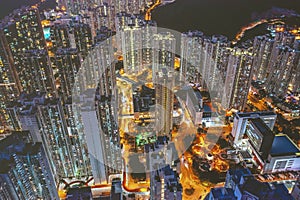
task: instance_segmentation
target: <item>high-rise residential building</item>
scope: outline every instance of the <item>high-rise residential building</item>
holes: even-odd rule
[[[115,30],[115,18],[116,14],[115,13],[115,9],[114,5],[108,2],[102,2],[104,3],[100,3],[97,7],[92,8],[87,18],[86,19],[86,20],[91,22],[87,24],[91,24],[92,30],[93,33],[97,33],[98,32],[96,31],[101,29],[101,27],[106,27],[110,29]]]
[[[116,174],[121,173],[122,162],[121,155],[120,138],[118,130],[117,123],[115,116],[114,109],[111,100],[113,99],[109,99],[104,96],[98,96],[98,99],[96,101],[96,107],[90,105],[95,104],[95,94],[93,90],[90,90],[90,94],[85,93],[85,96],[83,96],[85,103],[81,108],[81,114],[82,120],[84,127],[84,132],[86,135],[87,144],[94,180],[95,184],[105,183],[109,183],[109,176],[112,174]]]
[[[0,82],[0,122],[2,126],[10,127],[12,125],[7,122],[8,118],[8,116],[6,113],[6,103],[12,100],[18,95],[19,95],[19,89],[17,80],[15,78],[12,67],[13,63],[13,62],[10,55],[6,52],[6,48],[8,47],[7,40],[6,42],[5,37],[3,32],[0,28]]]
[[[245,105],[252,77],[252,54],[247,47],[236,48],[230,48],[230,44],[227,38],[221,35],[215,35],[210,38],[203,36],[203,33],[198,31],[191,31],[186,33],[182,34],[181,50],[182,54],[180,71],[181,79],[195,82],[199,82],[199,78],[201,78],[201,84],[204,89],[208,89],[211,96],[215,100],[222,102],[223,107],[227,109],[235,108],[242,111]]]
[[[28,78],[27,74],[24,71],[24,65],[28,62],[26,54],[30,51],[41,51],[45,49],[46,45],[41,24],[40,16],[38,10],[34,8],[25,7],[25,8],[18,10],[14,11],[14,13],[6,19],[2,21],[1,31],[3,35],[1,38],[4,45],[3,47],[9,57],[11,70],[14,74],[15,80],[19,82],[17,85],[20,91],[27,90],[26,85],[27,87]],[[31,73],[28,70],[27,73]],[[39,74],[42,76],[42,73]]]
[[[127,36],[127,38],[132,38],[135,36],[130,36],[129,34],[125,35],[127,34],[124,35],[124,29],[128,29],[128,34],[131,26],[132,31],[136,31],[141,28],[141,23],[143,23],[144,19],[139,15],[134,15],[124,11],[120,12],[117,12],[115,19],[116,40],[116,45],[119,52],[123,53],[126,51],[123,51],[123,47],[129,49],[135,49],[133,45],[134,45],[133,41],[129,40],[130,41],[123,41],[122,39]],[[141,37],[137,37],[139,45],[143,44],[142,43],[141,39],[143,38]],[[140,36],[142,36],[141,31],[140,32]],[[132,48],[130,46],[131,44]],[[122,35],[123,33],[123,37]]]
[[[123,11],[124,12],[118,12],[116,15],[115,21],[116,27],[116,32],[118,33],[122,31],[128,24],[132,24],[132,20],[134,19],[134,16],[130,14]]]
[[[273,35],[269,35],[259,36],[255,37],[253,45],[253,53],[254,61],[253,59],[254,74],[253,79],[257,80],[262,82],[264,88],[267,92],[272,93],[277,96],[284,96],[289,89],[293,91],[299,91],[299,84],[296,80],[300,73],[296,73],[299,68],[299,41],[295,40],[295,36],[286,31],[284,32],[278,32]]]
[[[254,38],[253,47],[253,62],[254,72],[253,79],[255,80],[266,81],[267,78],[270,73],[270,69],[268,69],[268,65],[274,43],[274,39],[267,36],[258,36]]]
[[[108,178],[106,175],[104,159],[104,152],[102,142],[100,136],[101,132],[99,127],[100,127],[95,107],[93,106],[95,103],[95,90],[89,90],[84,93],[81,97],[83,100],[82,105],[80,105],[80,113],[78,113],[79,117],[77,118],[81,118],[83,124],[84,132],[86,138],[88,150],[92,171],[93,176],[95,184],[108,183]]]
[[[18,106],[20,106],[20,104],[19,103],[11,102],[9,103],[7,103],[7,105],[5,109],[5,112],[8,117],[6,120],[6,121],[9,126],[8,126],[10,130],[14,130],[18,131],[22,130],[22,128],[18,115]]]
[[[298,56],[298,62],[296,59],[295,64],[293,68],[291,73],[292,75],[291,80],[289,86],[290,88],[291,86],[291,91],[296,92],[300,92],[300,73],[298,73],[300,70],[300,56]]]
[[[92,47],[93,43],[91,29],[90,25],[81,23],[76,23],[71,25],[74,35],[76,47],[83,57],[84,59],[88,54]]]
[[[115,6],[114,4],[115,8],[115,11],[118,16],[118,13],[126,12],[125,5],[125,1],[123,0],[121,1],[115,1]]]
[[[250,119],[259,118],[263,120],[268,127],[272,130],[273,130],[277,116],[274,112],[271,112],[268,111],[264,112],[260,112],[240,113],[236,113],[236,115],[234,119],[234,123],[231,134],[234,138],[234,144],[238,144],[242,140],[244,133],[245,135],[246,128],[248,124],[248,120]]]
[[[146,20],[139,24],[142,26],[142,62],[143,66],[150,66],[153,60],[153,52],[152,39],[155,33],[156,35],[157,31],[157,25],[155,21],[150,21],[152,20],[146,21]]]
[[[30,94],[30,93],[39,92],[45,92],[48,94],[47,95],[51,96],[55,95],[55,91],[54,78],[51,64],[50,59],[46,50],[29,50],[25,52],[24,53],[24,61],[22,64],[23,68],[19,73],[18,71],[18,76],[22,89],[23,92]]]
[[[86,135],[84,135],[83,129],[83,125],[81,120],[77,118],[77,111],[78,113],[77,107],[74,107],[72,103],[71,97],[69,97],[63,105],[66,122],[67,130],[71,145],[70,147],[75,164],[76,176],[79,177],[87,177],[92,175],[90,162],[86,140]]]
[[[120,139],[118,128],[118,124],[116,99],[116,85],[115,66],[113,52],[113,48],[111,44],[111,38],[98,44],[92,51],[84,62],[82,68],[81,75],[84,75],[77,81],[81,82],[81,90],[79,96],[83,100],[79,102],[81,109],[81,117],[86,135],[88,151],[90,156],[93,176],[96,184],[109,182],[109,176],[112,174],[120,173],[122,165]]]
[[[204,36],[202,32],[200,31],[190,31],[181,34],[181,58],[180,75],[181,81],[185,82],[188,81],[199,82],[199,80],[197,80],[200,76],[201,71],[200,67],[201,61],[201,57],[204,52],[203,51],[203,44]]]
[[[144,11],[145,11],[146,6],[150,6],[153,2],[152,0],[121,0],[119,1],[114,1],[114,5],[116,12],[116,13],[125,12],[129,13],[130,14],[140,14]]]
[[[108,38],[112,37],[114,33],[115,32],[111,30],[113,29],[109,29],[108,27],[102,26],[98,31],[96,37],[94,39],[94,44],[96,45],[101,42],[107,39]]]
[[[20,88],[14,74],[13,67],[13,61],[11,53],[9,50],[9,47],[7,41],[5,37],[4,29],[4,25],[0,23],[0,57],[1,79],[1,100],[5,101],[6,100],[10,100],[14,98],[15,96],[19,94],[19,90]]]
[[[203,45],[201,53],[200,63],[201,83],[202,87],[208,90],[211,96],[216,100],[220,102],[224,92],[224,88],[226,77],[228,66],[228,61],[230,53],[229,45],[229,41],[225,36],[219,35],[215,35],[210,38],[207,37],[203,39]]]
[[[169,71],[174,72],[175,55],[176,45],[176,40],[174,36],[174,35],[169,32],[163,32],[161,33],[155,34],[153,38],[153,47],[152,45],[153,51],[152,72],[152,78],[154,83],[156,83],[155,77],[156,78],[157,77],[157,73],[161,71],[163,67],[167,72]]]
[[[93,44],[93,40],[92,36],[91,25],[83,23],[79,19],[75,19],[70,17],[69,18],[59,19],[55,19],[55,21],[50,23],[50,36],[49,41],[51,45],[48,45],[49,50],[52,51],[53,55],[55,55],[58,49],[62,48],[63,49],[70,48],[74,49],[75,47],[80,54],[81,52],[82,58],[86,57]]]
[[[53,55],[59,48],[76,48],[75,39],[71,31],[69,26],[71,19],[60,20],[56,19],[53,23],[54,24],[50,24],[49,29],[50,35],[48,39],[51,43],[52,45],[47,48],[50,49],[48,50],[53,51]]]
[[[93,39],[96,36],[98,27],[98,26],[96,19],[98,18],[94,16],[101,13],[101,10],[95,10],[98,8],[91,8],[87,10],[82,10],[80,16],[79,14],[80,19],[79,21],[85,24],[87,24],[89,25],[91,30],[91,35]],[[106,20],[100,15],[99,17],[101,23],[105,25],[103,26],[107,26],[107,24],[105,24]],[[101,19],[100,17],[101,16]]]
[[[76,164],[78,161],[74,159],[74,156],[71,147],[72,147],[70,138],[68,134],[66,123],[61,102],[59,99],[52,99],[54,100],[47,99],[44,105],[38,105],[37,118],[41,133],[43,144],[45,148],[50,164],[53,173],[57,181],[61,178],[76,177],[77,173]]]
[[[8,104],[6,110],[7,114],[9,117],[7,120],[11,126],[12,131],[13,130],[25,130],[30,131],[30,134],[33,140],[33,142],[42,142],[41,136],[39,131],[38,122],[35,114],[36,110],[36,106],[39,104],[43,104],[45,100],[45,93],[38,93],[30,95],[23,93],[22,93],[18,99],[19,100],[12,101]]]
[[[99,29],[103,26],[107,27],[115,31],[115,23],[114,25],[115,20],[116,10],[118,10],[117,12],[125,11],[125,7],[122,5],[123,10],[118,9],[115,5],[119,5],[125,2],[124,1],[104,0],[58,0],[58,7],[62,10],[67,10],[67,12],[71,17],[75,16],[80,19],[80,21],[91,26],[92,37],[95,37]]]
[[[104,158],[102,162],[104,162],[106,175],[108,178],[110,174],[116,174],[121,173],[122,166],[121,151],[120,138],[120,134],[118,128],[118,122],[116,116],[116,111],[117,113],[116,107],[114,104],[114,100],[110,98],[106,98],[102,96],[98,98],[96,101],[97,116],[99,120],[100,130],[100,139],[102,144],[101,146],[103,149],[104,154]]]
[[[46,98],[45,93],[39,93],[35,94],[36,93],[27,95],[26,94],[22,94],[17,102],[19,102],[19,107],[17,107],[17,112],[19,120],[21,124],[22,130],[29,130],[34,142],[42,142],[42,139],[40,131],[39,120],[36,115],[37,111],[37,106],[40,105],[44,105],[46,101]]]
[[[30,70],[23,66],[25,66],[34,60],[26,57],[26,52],[34,50],[41,51],[45,49],[46,45],[43,34],[39,13],[37,9],[32,7],[24,7],[20,9],[13,11],[13,13],[2,20],[0,26],[0,66],[1,70],[0,74],[1,78],[1,84],[0,88],[1,92],[0,99],[1,97],[0,113],[1,115],[0,120],[4,126],[8,125],[6,121],[8,117],[5,112],[5,102],[12,100],[19,95],[21,91],[48,89],[50,90],[51,86],[48,88],[49,84],[45,88],[41,88],[46,85],[40,84],[37,88],[37,84],[29,85],[29,83],[32,79],[40,66],[31,66]],[[44,83],[51,79],[51,74],[47,74],[49,68],[46,64],[45,70],[40,72],[36,78]],[[49,76],[46,81],[43,72]],[[33,67],[36,70],[31,71]],[[31,74],[33,77],[28,78]]]
[[[0,140],[1,155],[0,180],[0,199],[5,199],[58,199],[55,182],[53,178],[41,143],[30,143],[27,138],[25,132],[15,132]]]
[[[78,51],[77,49],[58,49],[55,56],[55,64],[58,70],[57,73],[58,77],[57,80],[59,85],[58,92],[62,97],[65,100],[72,95],[72,92],[74,84],[76,74],[78,71],[81,65],[82,61],[81,55]]]
[[[154,84],[155,90],[155,124],[156,134],[159,136],[169,136],[172,128],[173,121],[172,117],[173,115],[174,93],[173,89],[174,85],[174,73],[166,68],[161,68],[160,71],[155,74],[155,80],[158,81]]]
[[[154,35],[157,31],[157,24],[153,21],[148,21],[144,20],[141,16],[137,15],[131,15],[127,13],[122,12],[117,14],[116,21],[116,27],[117,35],[116,35],[118,49],[122,51],[124,70],[127,73],[138,73],[142,71],[145,66],[149,65],[152,61],[153,52],[152,47],[153,43],[152,40]],[[118,45],[118,43],[122,45]]]
[[[23,130],[29,130],[32,137],[35,142],[42,142],[46,152],[47,158],[50,164],[50,168],[54,175],[56,181],[62,178],[75,177],[73,178],[87,177],[91,175],[91,168],[87,150],[86,141],[83,131],[82,123],[76,118],[75,114],[76,112],[68,98],[64,103],[59,99],[49,99],[42,95],[28,95],[21,98],[19,101],[21,105],[17,108],[18,117]]]
[[[174,79],[176,74],[174,73],[175,51],[176,45],[175,47],[176,42],[175,38],[171,33],[167,32],[162,32],[164,33],[155,34],[153,38],[153,47],[152,76],[152,80],[154,84],[155,90],[155,98],[156,102],[155,119],[156,117],[155,123],[157,135],[164,135],[168,136],[172,128],[172,123],[174,95],[173,91],[175,83]]]
[[[94,88],[96,93],[96,88],[100,87],[99,88],[99,94],[104,96],[115,95],[115,87],[116,82],[115,67],[114,53],[112,45],[112,40],[113,39],[109,38],[97,44],[96,44],[95,48],[91,51],[82,64],[76,80],[79,85],[75,85],[80,89],[82,95],[85,90]]]
[[[229,109],[234,108],[242,111],[245,105],[252,77],[252,73],[253,69],[252,64],[252,53],[248,47],[237,47],[231,48],[228,40],[225,36],[219,35],[215,35],[210,38],[203,36],[203,33],[198,31],[189,32],[182,34],[182,43],[181,49],[182,53],[180,74],[182,78],[195,82],[199,82],[199,78],[201,78],[201,86],[209,91],[211,97],[215,100],[220,102],[224,108]],[[189,73],[191,77],[189,79],[188,75]]]
[[[137,74],[141,72],[142,70],[142,35],[142,31],[141,27],[134,24],[129,24],[122,30],[121,34],[122,48],[123,58],[124,72],[130,74]]]
[[[57,68],[56,57],[57,53],[58,55],[62,53],[62,49],[66,50],[67,49],[75,49],[78,51],[76,46],[74,34],[73,30],[71,26],[72,22],[76,23],[76,20],[71,18],[72,17],[65,17],[61,20],[59,16],[58,18],[58,13],[54,12],[50,12],[45,14],[46,16],[46,22],[43,23],[44,32],[47,45],[48,53],[56,76]]]
[[[228,59],[228,64],[226,72],[226,77],[224,85],[224,90],[221,103],[223,107],[228,109],[233,108],[239,110],[243,110],[246,103],[251,83],[253,73],[252,58],[252,54],[247,49],[234,47],[231,52]]]
[[[298,62],[297,56],[297,54],[299,58],[299,52],[297,52],[293,49],[287,46],[277,46],[272,52],[269,65],[270,71],[270,73],[266,81],[266,89],[269,93],[273,93],[277,95],[285,95],[287,91],[292,77],[292,73],[291,73],[294,67],[294,65],[298,65],[297,60]]]
[[[102,142],[100,136],[101,132],[99,127],[100,127],[95,108],[93,105],[95,101],[95,94],[93,90],[90,90],[91,95],[86,92],[84,96],[82,96],[84,105],[81,105],[81,109],[80,116],[82,120],[83,125],[87,143],[89,156],[91,164],[92,172],[95,184],[108,183],[108,178],[105,169],[104,156],[105,156]]]
[[[82,10],[87,10],[91,5],[92,1],[90,0],[60,0],[58,1],[58,5],[60,8],[64,8],[67,12],[68,14],[73,15],[78,15],[80,14]]]

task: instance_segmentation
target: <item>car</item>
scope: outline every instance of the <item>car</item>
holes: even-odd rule
[[[263,181],[267,180],[261,175],[258,175],[258,178]]]
[[[296,176],[292,173],[290,172],[288,173],[290,178],[296,178]]]
[[[282,179],[285,179],[287,177],[283,174],[278,174],[278,177]]]

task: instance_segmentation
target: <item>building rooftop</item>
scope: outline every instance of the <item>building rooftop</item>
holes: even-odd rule
[[[288,192],[286,188],[283,184],[269,183],[261,182],[254,179],[249,179],[242,185],[240,187],[243,193],[244,194],[248,196],[250,195],[259,199],[270,200],[292,200],[293,198]]]
[[[192,37],[200,37],[204,36],[203,32],[202,32],[198,30],[190,30],[187,32],[185,32],[181,34],[187,36]]]
[[[187,98],[188,96],[190,100],[194,106],[195,110],[198,112],[200,112],[203,106],[201,93],[199,92],[201,91],[197,90],[191,88],[190,90],[186,90],[187,94]]]
[[[29,142],[29,138],[28,140],[30,134],[29,131],[12,131],[9,135],[5,135],[7,136],[0,139],[0,151],[1,153],[5,153],[6,151],[6,149],[11,149],[7,152],[13,153],[11,152],[16,153],[12,151],[13,148],[14,150],[16,146],[20,146],[21,143],[22,149],[26,142]]]
[[[266,183],[260,182],[255,179],[248,179],[242,186],[241,184],[241,189],[243,192],[247,192],[249,194],[253,195],[257,197],[260,197],[266,193],[271,190],[269,185]]]
[[[292,155],[299,153],[300,153],[300,151],[298,147],[290,140],[288,136],[284,135],[279,135],[275,136],[272,146],[270,154],[273,156],[277,156]]]
[[[251,117],[255,118],[253,117],[265,116],[272,115],[276,116],[276,114],[274,112],[270,111],[265,111],[263,112],[251,112],[243,113],[245,112],[241,113],[241,112],[236,113],[236,116],[240,118],[240,117],[244,118],[245,117],[249,117],[253,118]]]
[[[203,104],[204,113],[205,112],[212,112],[212,110],[210,106],[206,104]]]
[[[233,200],[237,199],[234,194],[234,191],[232,189],[228,188],[212,188],[211,191],[212,195],[214,199],[223,200]]]
[[[243,168],[239,169],[229,169],[229,171],[227,172],[231,177],[232,180],[237,184],[239,184],[241,180],[242,177],[251,177],[253,176],[251,172],[248,168]]]
[[[249,122],[253,124],[263,136],[273,136],[274,134],[270,128],[266,125],[262,119],[258,118],[252,118],[254,119],[249,119]]]
[[[267,159],[268,156],[271,150],[272,144],[275,136],[271,129],[267,126],[261,118],[250,118],[249,121],[249,130],[247,130],[247,136],[248,134],[250,144],[257,150],[263,159]],[[251,129],[252,126],[254,129],[255,130],[251,131],[252,127]]]
[[[247,151],[240,151],[241,156],[242,154],[243,159],[251,159],[252,158],[251,154]]]
[[[92,195],[91,188],[89,187],[83,187],[79,188],[70,188],[67,193],[67,198],[68,200],[83,199],[91,199]]]
[[[198,90],[194,90],[194,92],[196,96],[198,99],[198,100],[202,100],[202,96],[200,91]]]

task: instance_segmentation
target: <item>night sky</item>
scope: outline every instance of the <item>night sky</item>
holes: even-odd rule
[[[15,9],[19,8],[24,5],[33,5],[41,1],[39,0],[0,0],[0,19],[1,19],[7,15]],[[48,7],[48,6],[53,7],[55,0],[47,0],[48,2],[44,4]]]

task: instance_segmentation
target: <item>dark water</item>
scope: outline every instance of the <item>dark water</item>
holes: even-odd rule
[[[180,32],[197,29],[203,31],[206,35],[221,34],[226,35],[228,38],[233,39],[237,32],[244,26],[254,21],[262,15],[273,13],[269,11],[272,7],[276,7],[293,10],[298,13],[300,13],[300,0],[176,0],[176,2],[165,6],[161,6],[155,9],[152,14],[153,19],[158,22],[158,26],[176,30]],[[0,0],[0,20],[7,15],[13,10],[25,5],[33,5],[41,0]],[[55,0],[47,0],[41,7],[41,9],[46,8],[55,8]]]
[[[207,35],[222,34],[231,39],[233,39],[237,32],[244,26],[263,16],[278,15],[279,12],[269,11],[274,7],[293,10],[298,13],[300,13],[300,0],[176,0],[175,3],[156,8],[152,14],[153,19],[157,21],[159,27],[162,27],[176,30],[180,32],[197,29],[204,32]]]

